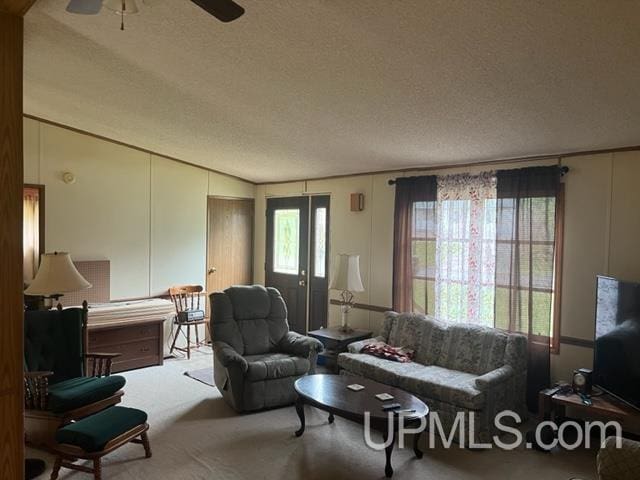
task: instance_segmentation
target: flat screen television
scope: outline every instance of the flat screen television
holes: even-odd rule
[[[640,283],[622,281],[604,276],[597,276],[596,326],[594,356],[594,383],[613,395],[640,410]]]

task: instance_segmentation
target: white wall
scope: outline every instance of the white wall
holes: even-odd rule
[[[184,283],[205,284],[206,262],[207,195],[253,198],[255,188],[253,184],[94,137],[31,119],[24,118],[25,183],[45,184],[45,247],[47,251],[69,251],[75,260],[111,260],[111,296],[113,300],[164,294],[170,285]],[[74,173],[77,180],[73,185],[62,182],[62,174],[67,171]]]
[[[569,157],[561,162],[571,168],[564,180],[566,196],[565,215],[565,233],[561,311],[561,336],[593,340],[595,301],[595,276],[600,273],[640,281],[640,258],[637,245],[640,234],[640,188],[640,151],[622,153]],[[267,197],[322,193],[331,194],[330,256],[344,252],[360,254],[363,279],[366,291],[356,296],[358,302],[387,307],[391,305],[394,188],[386,184],[389,179],[420,174],[420,172],[382,174],[354,176],[334,179],[258,186],[256,190],[256,217],[255,238],[256,252],[254,268],[256,283],[264,282],[265,215],[259,213],[264,211]],[[556,379],[568,379],[573,368],[592,365],[592,349],[562,343],[559,354],[552,357],[552,376]],[[354,309],[350,317],[354,325],[376,331],[382,322],[382,314]],[[363,212],[349,212],[349,193],[364,193],[365,207]],[[441,174],[488,170],[491,166],[431,170],[428,174]],[[527,166],[558,163],[553,160],[501,164],[494,168],[518,168]],[[339,324],[339,307],[329,306],[329,324]]]

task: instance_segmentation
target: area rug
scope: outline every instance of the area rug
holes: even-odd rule
[[[207,368],[185,372],[184,375],[185,375],[193,379],[210,386],[214,387],[213,368]]]

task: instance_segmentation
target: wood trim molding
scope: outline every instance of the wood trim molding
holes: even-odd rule
[[[19,16],[23,17],[35,2],[37,0],[0,0],[0,11],[12,15]]]
[[[578,346],[580,347],[594,349],[594,341],[568,336],[560,336],[559,344]],[[386,307],[368,304],[354,303],[353,308],[381,313],[394,310],[390,307]],[[342,305],[341,301],[334,299],[330,299],[330,305]]]
[[[89,136],[97,139],[115,144],[160,157],[213,173],[231,178],[255,185],[256,183],[245,178],[227,173],[190,162],[158,152],[141,147],[87,131],[33,115],[24,113],[23,117],[77,133]]]
[[[353,306],[353,308],[370,311],[381,313],[387,312],[388,311],[392,311],[392,308],[367,304],[355,303]],[[330,305],[342,305],[342,301],[335,299],[330,299]]]
[[[560,344],[578,346],[580,347],[593,349],[595,344],[593,340],[588,340],[574,337],[564,336],[560,336]]]
[[[2,332],[0,339],[0,421],[3,430],[0,439],[0,479],[20,479],[24,477],[23,360],[23,264],[22,247],[23,167],[23,125],[22,121],[23,99],[23,14],[32,2],[0,0],[0,110],[0,232],[0,304],[2,308]]]
[[[272,185],[313,181],[322,180],[328,180],[353,177],[370,175],[393,174],[399,174],[413,172],[426,172],[438,170],[446,170],[458,168],[467,168],[499,165],[504,164],[548,160],[561,160],[569,157],[635,151],[640,151],[640,145],[619,147],[606,149],[578,151],[546,155],[535,155],[531,156],[507,158],[483,161],[476,161],[457,164],[450,164],[428,165],[402,168],[378,170],[356,173],[294,179],[279,181],[261,182],[257,182],[256,185]]]

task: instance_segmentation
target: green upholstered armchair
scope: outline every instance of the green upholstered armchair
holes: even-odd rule
[[[87,353],[88,336],[87,329],[87,311],[86,307],[43,311],[26,311],[24,326],[24,372],[25,428],[28,441],[36,446],[51,442],[56,429],[73,420],[87,416],[120,402],[125,381],[124,376],[110,375],[112,359],[120,354]]]
[[[211,320],[214,355],[214,380],[223,397],[236,411],[242,412],[292,404],[296,398],[294,383],[298,378],[314,371],[318,353],[322,351],[323,345],[318,340],[289,331],[286,305],[278,290],[257,285],[249,286],[233,286],[223,292],[210,294],[212,316]]]

